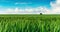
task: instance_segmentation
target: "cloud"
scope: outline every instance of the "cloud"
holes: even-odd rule
[[[22,9],[17,7],[17,8],[14,9],[10,8],[7,9],[3,11],[1,10],[0,12],[3,12],[1,13],[0,14],[4,13],[2,14],[34,14],[45,13],[45,14],[49,13],[49,10],[44,7],[40,7],[34,8],[28,8]]]
[[[56,3],[59,4],[60,4],[60,0],[57,0]]]
[[[40,13],[46,14],[50,13],[50,10],[45,7],[37,7],[36,9],[35,7],[35,12]]]
[[[52,2],[50,3],[52,12],[54,14],[60,14],[60,0],[56,0],[56,2],[54,3]]]
[[[16,2],[15,5],[22,4],[33,4],[31,3],[21,2],[21,3]]]

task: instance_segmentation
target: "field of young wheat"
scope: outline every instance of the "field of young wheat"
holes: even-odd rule
[[[60,32],[60,15],[0,15],[0,32]]]

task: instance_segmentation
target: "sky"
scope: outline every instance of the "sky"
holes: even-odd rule
[[[0,0],[0,14],[37,14],[41,13],[46,14],[60,14],[60,0]]]

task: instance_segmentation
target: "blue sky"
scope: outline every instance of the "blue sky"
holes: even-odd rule
[[[3,8],[9,8],[7,7],[12,8],[19,7],[23,8],[30,7],[34,7],[45,6],[49,8],[50,8],[50,2],[52,1],[56,1],[54,0],[0,0],[0,6],[3,6]],[[15,4],[17,3],[21,3],[19,4]],[[25,4],[21,4],[22,3],[26,3]]]
[[[60,3],[59,4],[57,3],[56,2],[59,2],[60,0],[0,0],[0,11],[1,11],[1,13],[5,13],[7,9],[8,11],[7,13],[9,13],[9,11],[10,11],[10,13],[13,13],[14,12],[14,13],[29,13],[28,11],[30,11],[30,13],[36,13],[37,12],[37,13],[40,13],[41,12],[41,10],[44,10],[45,11],[45,10],[49,10],[49,13],[51,10],[54,10],[54,7],[56,8],[56,7],[59,8],[60,6],[59,7],[57,7],[57,5],[59,5]],[[34,11],[35,9],[39,11]],[[18,11],[18,12],[14,12],[14,11]],[[56,3],[56,6],[55,6]],[[51,10],[48,9],[51,9]],[[11,11],[13,11],[11,12]],[[56,2],[55,2],[56,1]],[[54,7],[53,6],[54,6]],[[10,10],[11,10],[11,11]],[[33,11],[33,12],[32,12]]]

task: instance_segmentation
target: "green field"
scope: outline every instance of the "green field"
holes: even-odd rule
[[[36,14],[32,15],[34,14],[28,15],[15,15],[11,14],[13,15],[0,15],[0,32],[60,32],[60,15],[40,15]]]

